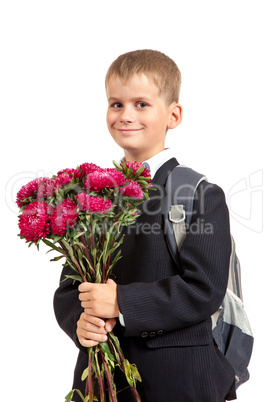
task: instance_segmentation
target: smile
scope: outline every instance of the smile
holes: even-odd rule
[[[114,128],[122,134],[127,135],[135,134],[136,133],[142,130],[142,128],[133,128],[129,129],[121,128]]]

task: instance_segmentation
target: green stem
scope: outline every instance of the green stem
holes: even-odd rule
[[[89,266],[90,270],[90,274],[93,279],[95,278],[95,272],[93,266],[92,260],[89,252],[88,246],[86,242],[85,236],[83,235],[81,235],[81,239],[83,244],[85,247],[85,249],[86,257],[90,265]]]
[[[103,377],[101,373],[100,367],[98,359],[100,352],[102,355],[102,353],[101,349],[97,348],[95,348],[94,357],[95,357],[96,369],[97,376],[99,388],[100,395],[100,402],[105,402],[104,385],[103,381]]]
[[[125,369],[124,362],[123,364],[124,358],[123,353],[120,346],[119,342],[116,338],[114,334],[111,332],[110,331],[111,340],[114,341],[109,343],[111,344],[114,349],[115,353],[118,355],[119,359],[119,361],[118,361],[120,369],[124,372],[124,373],[127,378],[126,370]],[[129,385],[134,396],[137,402],[141,402],[141,400],[136,388],[136,380],[134,380],[134,386]]]
[[[87,282],[87,281],[79,264],[76,258],[75,257],[74,255],[72,259],[70,256],[70,259],[74,262],[78,272],[80,275],[83,281],[83,282]],[[63,249],[66,253],[68,255],[69,255],[68,251],[65,247],[61,241],[59,241],[59,243]]]
[[[88,348],[88,356],[89,354],[88,363],[88,370],[89,368],[88,374],[86,386],[86,391],[85,395],[87,396],[88,394],[89,398],[89,401],[87,402],[93,402],[94,392],[93,386],[92,369],[92,352],[91,348]]]
[[[110,402],[117,402],[116,391],[115,393],[114,383],[110,367],[108,367],[108,366],[103,355],[103,353],[101,353],[102,361],[105,372],[106,377],[108,386]]]

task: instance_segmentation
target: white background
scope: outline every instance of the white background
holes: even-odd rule
[[[72,342],[57,325],[52,306],[53,294],[58,285],[62,263],[51,263],[44,246],[39,252],[33,247],[29,249],[17,236],[17,210],[14,200],[20,187],[36,177],[53,174],[66,167],[72,168],[88,160],[104,167],[121,156],[121,150],[110,140],[105,120],[106,102],[104,87],[104,75],[111,62],[121,53],[140,48],[153,48],[164,52],[176,61],[182,72],[181,104],[185,107],[183,124],[168,134],[167,145],[171,146],[180,162],[199,170],[224,189],[230,209],[232,232],[235,238],[243,272],[244,299],[255,337],[255,347],[250,366],[251,379],[238,390],[238,402],[263,402],[267,396],[266,386],[267,354],[265,293],[267,288],[267,226],[265,206],[267,195],[267,164],[265,138],[268,132],[267,115],[268,72],[267,49],[267,14],[265,1],[214,0],[192,1],[104,1],[76,0],[16,1],[11,0],[0,3],[1,64],[0,112],[1,116],[1,304],[1,401],[60,402],[71,388],[73,371],[77,352]]]

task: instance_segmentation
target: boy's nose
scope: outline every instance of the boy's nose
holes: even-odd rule
[[[135,121],[135,117],[133,111],[130,110],[130,108],[124,108],[122,111],[121,115],[120,116],[120,121],[121,123],[125,123],[134,122]]]

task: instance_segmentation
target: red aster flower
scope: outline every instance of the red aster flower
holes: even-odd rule
[[[127,185],[121,188],[120,187],[120,191],[123,195],[134,198],[141,199],[143,198],[143,192],[141,186],[137,182],[133,181],[130,180]]]
[[[26,206],[22,214],[19,219],[19,224],[20,232],[21,236],[24,236],[27,241],[31,241],[36,242],[40,238],[45,238],[48,233],[49,235],[49,216],[50,206],[44,201],[34,201],[34,202]]]
[[[83,177],[84,176],[97,170],[98,170],[102,169],[98,166],[92,163],[84,163],[79,166],[80,170],[81,169]]]
[[[73,227],[78,218],[77,210],[77,206],[75,202],[72,200],[68,198],[63,201],[57,205],[56,206],[53,210],[51,214],[50,221],[51,219],[51,229],[52,233],[56,234],[61,236],[65,234],[66,231],[68,226]]]
[[[90,196],[89,194],[85,193],[81,193],[77,195],[76,196],[76,197],[78,201],[78,205],[80,209],[84,211],[97,212],[103,214],[107,212],[112,209],[112,203],[110,199],[104,200],[104,198],[100,196]]]
[[[16,202],[19,208],[26,204],[22,201],[27,198],[35,196],[37,190],[39,185],[43,183],[46,179],[47,178],[38,178],[31,181],[22,187],[17,194],[17,197]]]
[[[87,175],[83,187],[88,191],[94,191],[98,192],[104,189],[105,188],[114,188],[122,185],[125,184],[126,180],[121,172],[120,172],[115,169],[110,168],[106,169],[101,169]]]

